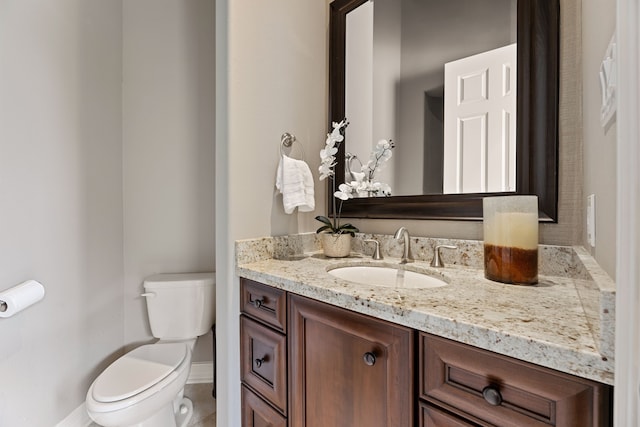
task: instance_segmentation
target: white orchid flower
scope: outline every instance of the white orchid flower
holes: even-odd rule
[[[330,135],[328,135],[328,139],[331,139],[336,142],[341,142],[345,139],[341,132],[343,127],[347,125],[346,119],[344,119],[340,122],[332,122],[333,129]]]
[[[325,146],[328,147],[334,147],[338,141],[335,140],[332,136],[332,134],[327,134],[327,137],[325,141]]]
[[[340,142],[344,139],[342,134],[341,132],[341,128],[334,128],[331,133],[330,132],[327,136],[327,141]]]
[[[319,167],[318,169],[320,173],[319,179],[322,180],[334,175],[333,168],[334,164],[329,162],[325,163],[322,163]]]
[[[346,118],[344,118],[339,122],[332,122],[332,126],[334,131],[337,129],[339,130],[347,125]]]
[[[391,188],[388,184],[384,183],[376,182],[378,191],[383,195],[386,196],[390,196],[391,194]]]
[[[376,145],[376,149],[381,151],[383,150],[390,149],[391,147],[389,141],[382,139],[384,140],[379,140]]]
[[[338,150],[336,147],[331,146],[326,146],[325,148],[320,150],[320,156],[323,161],[328,158],[331,158],[336,154]]]
[[[339,185],[339,190],[334,193],[334,196],[339,199],[344,201],[345,200],[349,200],[347,199],[353,198],[353,189],[351,185],[344,183]]]

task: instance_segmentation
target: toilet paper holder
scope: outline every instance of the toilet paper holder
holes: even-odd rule
[[[28,280],[13,287],[0,292],[0,318],[5,318],[13,316],[18,313],[36,303],[44,298],[45,292],[43,285],[34,280]]]

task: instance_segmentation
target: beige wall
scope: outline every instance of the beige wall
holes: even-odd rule
[[[586,218],[583,229],[583,245],[590,250],[598,262],[611,276],[615,278],[616,250],[616,127],[615,118],[607,128],[602,127],[600,121],[600,113],[601,99],[599,79],[599,69],[611,37],[615,31],[616,11],[616,0],[591,0],[583,2],[582,8],[583,26],[582,72],[583,80],[583,118],[584,164],[584,195],[582,203],[582,211],[586,216],[586,199],[588,195],[595,194],[596,204],[596,245],[594,249],[588,245],[586,237]]]
[[[122,260],[121,39],[121,3],[108,0],[85,1],[79,0],[0,1],[0,291],[29,279],[39,280],[47,290],[44,300],[13,317],[0,320],[0,426],[50,427],[65,417],[83,401],[91,381],[121,349],[123,340]]]
[[[314,229],[314,215],[324,212],[324,186],[316,184],[316,199],[317,209],[315,213],[285,215],[281,198],[274,195],[275,172],[278,164],[280,136],[285,130],[294,133],[302,145],[312,170],[316,172],[319,162],[318,149],[323,144],[326,133],[327,97],[327,27],[325,19],[328,12],[325,2],[290,0],[267,2],[260,0],[217,0],[216,5],[216,58],[217,63],[216,118],[216,175],[217,305],[218,366],[225,367],[218,370],[218,424],[222,426],[240,426],[239,341],[239,299],[238,280],[234,273],[233,243],[236,239],[291,233]]]
[[[154,273],[210,271],[215,270],[214,195],[215,178],[214,155],[214,68],[214,0],[192,0],[185,2],[166,0],[137,0],[123,2],[123,165],[124,187],[124,257],[125,275],[124,292],[125,344],[129,347],[152,340],[143,299],[141,295],[143,278]],[[193,361],[206,361],[212,359],[211,338],[211,334],[198,341]]]

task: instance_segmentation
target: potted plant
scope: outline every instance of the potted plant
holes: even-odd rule
[[[346,184],[342,184],[338,187],[338,191],[335,190],[335,177],[332,181],[333,193],[334,197],[332,198],[334,215],[333,219],[320,215],[314,218],[324,224],[315,231],[320,234],[325,255],[331,257],[346,257],[350,253],[352,237],[360,230],[350,223],[341,224],[340,217],[343,202],[353,197],[350,186]],[[335,157],[338,151],[339,144],[344,140],[344,130],[348,124],[345,117],[341,122],[333,122],[333,131],[327,135],[325,146],[320,152],[321,162],[319,169],[320,175],[319,179],[323,180],[329,177],[334,177]],[[336,199],[340,200],[339,205],[336,210]]]

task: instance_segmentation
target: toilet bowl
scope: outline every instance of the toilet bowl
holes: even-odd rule
[[[188,376],[191,360],[191,351],[187,343],[158,343],[139,347],[121,357],[113,363],[94,381],[87,394],[86,403],[87,411],[98,424],[107,427],[137,426],[172,427],[180,427],[188,422],[186,415],[190,415],[191,403],[181,395]],[[184,419],[175,421],[174,412],[180,413]]]
[[[157,342],[138,347],[116,360],[97,377],[88,390],[85,403],[88,415],[98,424],[105,427],[185,427],[193,413],[193,404],[183,394],[191,366],[191,354],[197,338],[210,329],[215,317],[214,273],[156,275],[145,280],[144,286],[151,329],[154,336],[161,339]]]

